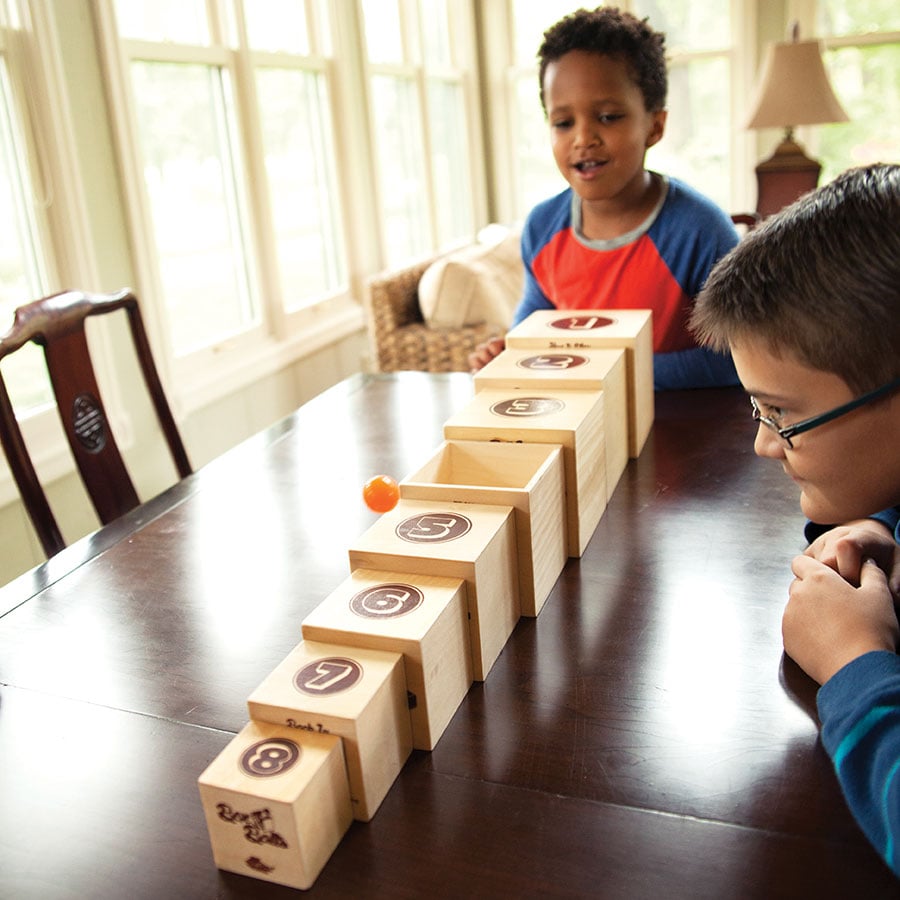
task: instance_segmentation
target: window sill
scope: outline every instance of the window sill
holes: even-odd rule
[[[298,331],[287,340],[277,341],[271,336],[249,344],[241,341],[222,345],[213,350],[176,365],[177,385],[167,389],[176,419],[181,419],[280,370],[337,342],[366,329],[362,306],[354,305],[332,311],[328,315]]]

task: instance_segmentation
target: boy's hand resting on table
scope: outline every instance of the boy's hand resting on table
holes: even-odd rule
[[[807,555],[799,555],[793,560],[792,568],[795,578],[789,589],[789,600],[783,616],[782,628],[785,652],[814,680],[822,685],[842,667],[867,652],[878,650],[896,651],[900,631],[885,573],[872,559],[865,559],[859,569],[859,588],[849,583],[833,568]]]
[[[482,344],[478,345],[468,358],[471,373],[473,373],[480,370],[505,349],[505,338],[501,337],[495,337]]]
[[[879,521],[864,518],[832,529],[813,541],[804,554],[818,560],[832,568],[853,585],[859,585],[860,569],[863,560],[867,558],[874,560],[887,575],[890,588],[896,602],[900,600],[900,549],[889,529]]]

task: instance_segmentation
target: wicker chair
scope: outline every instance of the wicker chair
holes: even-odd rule
[[[437,256],[413,264],[405,268],[381,274],[370,279],[367,285],[365,304],[368,332],[375,366],[381,371],[417,370],[435,372],[469,371],[468,357],[475,347],[497,333],[496,328],[486,324],[471,325],[458,328],[433,328],[424,322],[418,302],[418,283],[423,273]]]

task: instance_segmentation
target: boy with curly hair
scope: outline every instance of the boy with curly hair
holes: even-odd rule
[[[738,383],[729,357],[698,346],[686,326],[692,303],[714,263],[737,243],[738,237],[729,217],[709,200],[680,181],[645,169],[645,152],[662,138],[666,122],[667,77],[664,36],[636,17],[609,6],[569,14],[545,32],[539,55],[540,98],[547,118],[555,162],[570,187],[533,208],[524,226],[521,248],[525,269],[525,291],[514,317],[514,325],[538,309],[596,309],[651,308],[653,315],[654,375],[656,389],[709,386]],[[505,347],[503,338],[479,347],[469,361],[478,370]]]

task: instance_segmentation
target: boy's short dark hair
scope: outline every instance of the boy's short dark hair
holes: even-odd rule
[[[594,10],[580,9],[566,16],[547,30],[538,52],[541,106],[546,110],[543,91],[544,77],[547,66],[571,51],[579,50],[602,55],[617,56],[626,61],[643,96],[647,111],[655,112],[665,108],[667,93],[667,72],[665,56],[665,35],[654,31],[647,22],[617,8],[603,6]]]
[[[849,169],[828,184],[813,191],[758,226],[715,266],[695,303],[690,326],[701,343],[723,351],[745,339],[760,340],[777,356],[786,351],[808,366],[837,374],[855,391],[863,393],[900,376],[900,165],[877,164]]]

